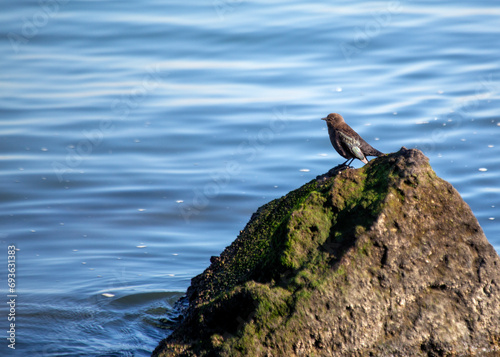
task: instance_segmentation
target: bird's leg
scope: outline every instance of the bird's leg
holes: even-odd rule
[[[356,158],[351,158],[353,159],[349,159],[345,161],[342,165],[343,166],[350,167],[350,165],[354,160]]]
[[[345,168],[349,168],[350,162],[351,164],[354,159],[355,158],[349,159],[348,159],[343,163],[338,165],[330,170],[331,171],[341,170]],[[346,163],[349,162],[349,164]]]

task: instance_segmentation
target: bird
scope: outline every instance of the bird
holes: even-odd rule
[[[340,166],[349,166],[355,158],[366,164],[368,163],[367,156],[374,156],[378,157],[385,154],[374,148],[363,139],[346,123],[341,115],[337,113],[331,113],[326,117],[321,119],[326,121],[331,142],[336,151],[347,160]],[[350,163],[346,165],[347,161]]]

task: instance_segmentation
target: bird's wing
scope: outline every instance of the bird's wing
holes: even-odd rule
[[[354,138],[349,136],[341,131],[339,131],[340,136],[342,141],[348,149],[352,154],[353,156],[362,161],[366,158],[362,151],[360,147],[360,142]]]

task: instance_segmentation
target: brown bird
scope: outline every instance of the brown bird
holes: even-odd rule
[[[365,156],[381,156],[385,154],[375,149],[359,136],[350,126],[346,124],[342,116],[336,113],[330,113],[327,117],[321,119],[326,121],[328,129],[330,140],[333,146],[341,156],[347,159],[342,165],[344,166],[349,166],[354,159],[358,159],[365,163],[369,163]],[[346,164],[350,159],[351,161],[346,165]]]

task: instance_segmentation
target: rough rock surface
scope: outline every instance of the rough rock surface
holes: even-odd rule
[[[461,356],[465,355],[500,356],[500,259],[486,238],[471,210],[452,186],[435,175],[421,151],[402,148],[399,152],[375,159],[360,169],[333,170],[283,197],[261,207],[233,243],[218,257],[212,257],[210,266],[200,275],[194,278],[187,294],[189,305],[182,320],[168,338],[161,342],[153,356]]]

